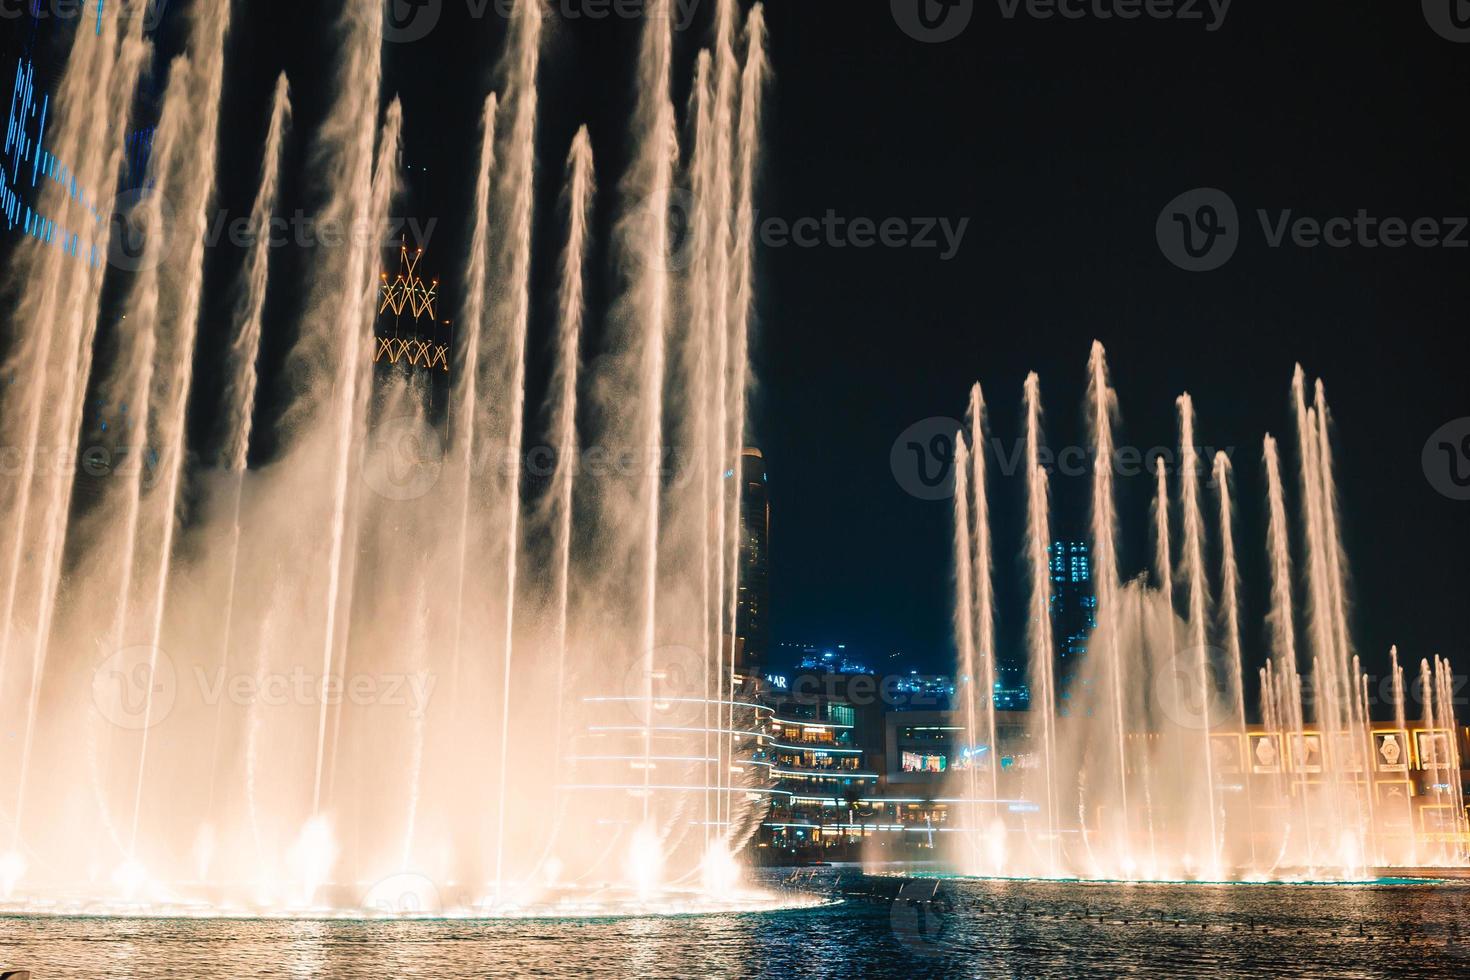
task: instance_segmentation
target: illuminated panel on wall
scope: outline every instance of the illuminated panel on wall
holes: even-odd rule
[[[0,158],[0,221],[7,231],[22,233],[84,261],[96,269],[105,257],[96,241],[111,209],[99,206],[95,189],[79,184],[67,161],[56,156],[45,144],[55,121],[45,78],[40,78],[35,56],[38,31],[50,20],[40,12],[44,0],[30,2],[31,28],[15,67],[3,152]],[[127,168],[123,189],[145,190],[145,177],[154,134],[151,126],[127,135],[125,148]],[[55,216],[40,212],[40,200],[47,180],[78,205],[80,227],[65,227]],[[105,0],[96,0],[93,35],[99,35],[107,8]],[[151,30],[158,26],[154,15],[144,29]],[[79,12],[88,10],[85,2],[79,6]]]
[[[46,244],[53,244],[69,255],[82,258],[95,268],[102,260],[96,243],[83,245],[81,229],[65,228],[51,218],[36,211],[26,198],[36,202],[43,181],[49,181],[60,187],[71,200],[78,202],[84,215],[90,215],[94,225],[101,224],[105,217],[99,213],[92,191],[79,185],[68,165],[47,149],[46,140],[50,118],[50,95],[37,93],[34,62],[22,57],[17,63],[6,131],[3,172],[0,176],[0,210],[8,230],[18,230]]]

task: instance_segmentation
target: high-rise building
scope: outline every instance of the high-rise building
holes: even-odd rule
[[[401,395],[390,382],[398,379],[420,399],[431,424],[447,435],[451,374],[452,324],[438,318],[439,280],[425,279],[419,270],[425,256],[422,248],[411,248],[404,241],[399,247],[397,274],[391,275],[386,271],[381,274],[372,358],[379,383],[377,413],[403,411],[404,406],[397,403]]]
[[[1097,600],[1093,584],[1090,549],[1085,541],[1057,540],[1049,548],[1050,573],[1052,586],[1050,612],[1054,637],[1060,714],[1085,713],[1092,710],[1080,677],[1081,662],[1086,655],[1091,635],[1097,626]]]
[[[766,467],[760,449],[746,448],[742,454],[736,478],[740,480],[739,573],[736,633],[744,652],[746,665],[758,670],[769,650],[770,585],[769,578],[770,515]]]

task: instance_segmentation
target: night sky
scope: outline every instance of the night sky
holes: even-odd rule
[[[1470,414],[1466,384],[1470,248],[1270,248],[1256,213],[1449,219],[1470,214],[1463,107],[1470,76],[1470,46],[1438,37],[1416,3],[1373,0],[1236,1],[1216,31],[1204,20],[1035,19],[998,1],[976,0],[969,27],[948,43],[921,43],[901,31],[886,0],[773,0],[768,11],[773,69],[759,201],[762,219],[843,218],[968,221],[958,252],[945,261],[940,248],[762,247],[752,441],[765,451],[770,474],[774,639],[835,642],[937,671],[951,666],[951,503],[909,496],[889,465],[894,440],[921,419],[961,416],[972,381],[984,383],[995,433],[1008,447],[1019,434],[1021,386],[1027,370],[1040,372],[1052,447],[1084,444],[1085,363],[1093,337],[1106,343],[1123,410],[1120,444],[1146,448],[1175,443],[1174,398],[1187,389],[1197,401],[1201,444],[1235,451],[1248,658],[1258,664],[1265,654],[1261,437],[1269,429],[1282,438],[1295,499],[1295,442],[1288,396],[1294,363],[1325,380],[1337,423],[1335,443],[1353,591],[1355,643],[1373,670],[1395,641],[1411,659],[1440,652],[1468,664],[1465,594],[1470,581],[1470,505],[1437,493],[1420,461],[1427,438],[1443,424]],[[464,0],[443,0],[440,25],[421,42],[386,46],[387,89],[403,96],[411,192],[400,210],[437,220],[426,262],[451,294],[461,268],[481,100],[492,85],[505,24],[499,17],[471,18]],[[536,361],[545,362],[561,165],[576,125],[589,123],[602,182],[597,236],[605,246],[628,136],[639,21],[577,17],[549,32],[542,71]],[[335,1],[238,5],[227,82],[221,205],[248,214],[275,72],[289,71],[297,109],[288,174],[309,173],[310,140],[331,96]],[[1186,273],[1164,257],[1154,231],[1162,208],[1198,186],[1223,189],[1239,209],[1239,251],[1217,272]],[[1023,609],[1020,481],[1000,478],[992,486],[1003,657],[1019,654]],[[1125,574],[1142,571],[1152,550],[1146,511],[1152,477],[1120,481]],[[220,344],[238,249],[212,249],[204,345]],[[1053,485],[1058,534],[1085,531],[1088,478],[1071,476]],[[291,310],[311,256],[289,255],[273,271],[272,309]],[[695,49],[707,41],[708,3],[679,37],[678,98],[684,101]],[[311,209],[321,187],[293,175],[285,188],[287,207]],[[279,360],[291,338],[277,330],[264,355]],[[15,51],[15,21],[6,21],[4,51]],[[199,375],[208,391],[214,369],[206,356]]]

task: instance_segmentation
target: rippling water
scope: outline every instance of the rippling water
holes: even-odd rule
[[[56,978],[349,977],[741,977],[1074,977],[1102,975],[1357,977],[1385,976],[1462,977],[1470,973],[1470,886],[1185,886],[897,879],[827,869],[804,882],[811,889],[845,898],[841,904],[799,911],[678,918],[516,922],[328,922],[0,918],[0,967],[29,967],[37,980]]]

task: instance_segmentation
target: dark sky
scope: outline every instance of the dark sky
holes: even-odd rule
[[[1359,648],[1381,660],[1392,641],[1416,658],[1439,651],[1465,662],[1470,506],[1435,493],[1420,466],[1424,441],[1443,423],[1467,415],[1465,310],[1470,250],[1269,249],[1255,216],[1257,208],[1315,216],[1446,217],[1469,212],[1460,106],[1470,80],[1470,50],[1431,33],[1416,3],[1239,1],[1216,33],[1197,23],[1003,20],[993,3],[979,3],[967,32],[948,44],[918,44],[897,30],[884,3],[816,4],[776,2],[771,17],[777,80],[764,202],[774,214],[971,218],[961,254],[945,263],[931,250],[769,250],[763,255],[760,436],[772,469],[775,628],[778,637],[844,637],[864,647],[907,649],[942,661],[949,637],[951,507],[906,496],[889,471],[890,444],[913,421],[962,413],[969,382],[982,380],[1002,439],[1017,437],[1025,372],[1040,372],[1054,448],[1079,442],[1089,341],[1107,345],[1125,422],[1119,441],[1145,448],[1174,442],[1173,398],[1188,389],[1199,407],[1201,444],[1236,448],[1242,563],[1258,587],[1262,577],[1260,435],[1272,429],[1295,459],[1287,393],[1294,362],[1325,379],[1339,428],[1337,445]],[[1237,255],[1219,272],[1187,273],[1166,262],[1155,239],[1155,218],[1174,196],[1201,185],[1227,190],[1247,222]],[[1019,641],[1021,495],[1014,479],[993,486],[1004,640]],[[1151,548],[1146,511],[1150,480],[1123,481],[1125,571],[1141,570]],[[1059,525],[1081,531],[1088,480],[1071,478],[1056,485]],[[1260,650],[1264,593],[1256,586],[1247,597],[1246,642]]]
[[[1374,0],[1236,0],[1217,31],[1201,20],[1035,19],[996,0],[976,0],[968,28],[948,43],[920,43],[900,29],[887,0],[773,0],[768,11],[774,69],[759,200],[763,217],[969,221],[959,251],[946,262],[938,248],[764,247],[760,254],[753,440],[766,452],[771,480],[774,638],[839,642],[879,655],[901,649],[920,666],[946,669],[950,657],[951,505],[907,495],[889,465],[893,441],[915,421],[962,414],[970,383],[983,381],[1001,440],[1017,438],[1022,379],[1040,371],[1053,447],[1080,443],[1087,349],[1095,336],[1107,345],[1123,412],[1122,444],[1146,448],[1175,442],[1173,398],[1188,389],[1200,409],[1200,443],[1235,450],[1250,659],[1261,660],[1263,603],[1260,436],[1276,431],[1295,466],[1288,387],[1295,362],[1326,381],[1335,413],[1338,472],[1353,579],[1355,639],[1373,665],[1395,641],[1413,658],[1440,652],[1466,661],[1470,505],[1436,493],[1420,462],[1425,441],[1440,425],[1470,414],[1465,385],[1470,249],[1270,248],[1255,213],[1445,219],[1470,214],[1463,107],[1470,75],[1470,44],[1450,43],[1430,29],[1418,3]],[[457,274],[476,148],[478,107],[492,84],[504,21],[469,16],[465,0],[443,0],[441,23],[425,40],[386,48],[387,86],[405,99],[408,164],[423,168],[406,208],[440,220],[430,250],[446,280]],[[298,107],[288,172],[301,172],[330,91],[336,0],[239,5],[230,56],[221,202],[248,212],[275,72],[289,70]],[[579,17],[550,32],[543,67],[540,212],[553,222],[562,161],[577,123],[589,122],[605,192],[625,157],[639,21]],[[1154,226],[1166,202],[1198,186],[1223,189],[1239,209],[1239,250],[1221,270],[1199,274],[1176,269],[1161,252]],[[1021,495],[1014,479],[992,485],[1004,655],[1019,644]],[[1121,483],[1125,572],[1141,571],[1151,550],[1146,511],[1150,478]],[[1058,531],[1082,532],[1087,480],[1073,477],[1054,486]],[[680,97],[709,22],[706,2],[679,40]],[[211,253],[211,296],[221,297],[240,255],[224,248]],[[539,239],[538,316],[545,315],[554,225]],[[286,200],[310,209],[317,188],[292,178]],[[611,194],[598,217],[605,242]],[[271,300],[291,309],[289,285]]]

